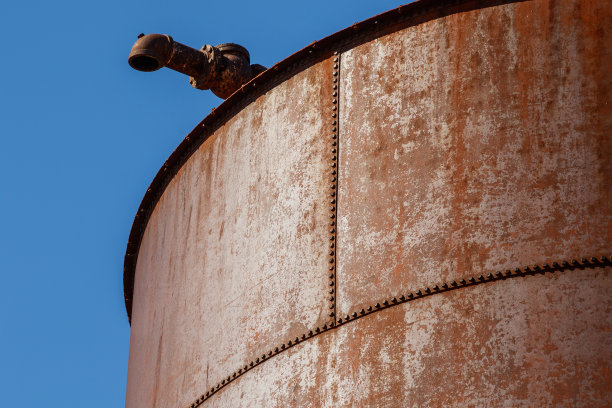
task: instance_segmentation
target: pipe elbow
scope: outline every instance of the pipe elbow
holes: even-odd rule
[[[157,70],[167,65],[171,58],[173,53],[173,49],[174,41],[170,36],[161,34],[150,34],[139,37],[134,44],[129,55],[128,60],[129,65],[133,68],[140,71],[149,72]]]
[[[171,36],[160,34],[142,34],[134,44],[128,58],[129,64],[136,70],[148,72],[157,70],[165,66],[189,76],[191,85],[195,88],[203,90],[210,90],[216,95],[224,99],[228,97],[252,78],[266,69],[262,66],[257,64],[251,65],[248,51],[242,46],[231,43],[221,44],[217,46],[205,45],[199,50],[194,49],[173,40]]]

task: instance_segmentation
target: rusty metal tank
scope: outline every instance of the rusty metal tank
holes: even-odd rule
[[[229,97],[187,136],[154,178],[136,215],[127,249],[124,276],[126,307],[132,325],[126,407],[241,407],[610,406],[612,399],[612,265],[612,3],[603,0],[461,1],[422,0],[366,20],[311,45],[259,75]]]

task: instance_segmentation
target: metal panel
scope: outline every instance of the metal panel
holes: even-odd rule
[[[537,406],[606,407],[612,398],[612,382],[609,377],[612,348],[611,279],[612,268],[577,270],[498,281],[438,294],[385,309],[326,332],[262,364],[205,402],[205,407],[396,407]]]
[[[325,61],[289,79],[252,103],[230,120],[202,145],[173,178],[157,205],[148,223],[140,249],[136,271],[128,385],[127,407],[164,407],[185,405],[236,369],[280,342],[328,320],[327,295],[328,208],[321,205],[327,194],[328,147],[322,135],[331,132],[323,113],[332,108],[329,96],[331,61]]]
[[[471,273],[482,273],[519,265],[609,252],[612,247],[612,159],[612,111],[609,103],[612,42],[610,2],[576,1],[534,1],[510,4],[450,15],[379,38],[342,53],[340,105],[340,171],[338,217],[338,315],[351,313],[374,301]]]

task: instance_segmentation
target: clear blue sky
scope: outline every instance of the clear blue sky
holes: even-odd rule
[[[130,331],[123,302],[122,273],[124,251],[133,218],[143,194],[163,162],[191,129],[222,101],[210,93],[191,89],[185,76],[167,69],[148,74],[132,70],[127,63],[128,52],[138,33],[168,33],[178,41],[198,49],[202,44],[237,43],[249,48],[252,62],[270,66],[301,48],[342,28],[409,1],[240,1],[234,2],[184,1],[23,1],[3,2],[0,14],[1,49],[0,54],[0,168],[3,178],[0,188],[0,401],[1,407],[120,407],[124,405]]]

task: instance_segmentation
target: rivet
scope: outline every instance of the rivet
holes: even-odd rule
[[[440,289],[438,285],[434,285],[433,289],[436,291],[439,291]]]
[[[425,291],[427,294],[431,293],[431,290],[428,286],[426,289],[425,287]]]
[[[338,51],[334,51],[333,55],[338,55]]]
[[[223,386],[225,383],[225,379],[223,379],[221,383]]]
[[[306,334],[303,334],[302,337],[303,340],[306,339]]]
[[[334,296],[331,296],[329,299],[329,301],[333,302],[335,300]]]
[[[331,204],[335,204],[336,202],[336,200],[335,199],[331,199],[330,202]],[[333,171],[332,174],[335,174],[335,171]]]
[[[362,308],[360,312],[363,316],[365,314],[365,310],[363,309]]]
[[[281,346],[281,348],[283,351],[286,347],[287,346],[283,343]]]
[[[336,187],[336,185],[335,184],[331,184],[330,187],[330,189],[334,190]]]
[[[337,114],[336,113],[332,113],[332,117],[335,118],[337,117]]]
[[[382,306],[378,303],[376,303],[375,306],[376,308],[380,308]]]
[[[369,311],[372,311],[372,306],[370,306],[366,309]]]
[[[335,148],[332,148],[331,152],[334,154],[337,152]]]
[[[289,340],[288,342],[288,346],[292,346],[293,343],[292,340]]]
[[[350,316],[348,315],[346,315],[345,318],[346,321],[349,321],[350,320]]]
[[[332,111],[336,111],[337,110],[337,106],[333,106],[332,109]]]
[[[309,336],[313,336],[313,331],[311,331],[313,330],[309,331],[309,334],[308,332]]]
[[[335,162],[331,164],[332,167],[336,167],[336,163]]]
[[[332,288],[330,289],[329,289],[328,293],[330,294],[334,294],[334,289]]]
[[[333,279],[334,275],[333,273],[328,276],[330,277],[328,278]]]
[[[464,285],[466,283],[465,279],[460,279],[460,284]]]
[[[443,287],[441,288],[447,289],[448,288],[448,284],[447,283],[443,283],[441,286]]]
[[[334,255],[334,251],[332,249],[329,253],[330,256]]]
[[[417,290],[416,293],[417,296],[421,296],[422,294],[421,290]]]
[[[333,242],[331,243],[330,244],[330,248],[334,248],[335,244]]]
[[[337,96],[337,92],[333,92],[332,96],[335,97]]]
[[[343,321],[342,317],[341,319],[340,317],[338,320],[338,324],[339,322],[341,324]]]
[[[355,311],[352,315],[353,318],[356,318],[358,315]]]
[[[258,363],[259,363],[260,359],[258,358],[256,358],[255,362]]]
[[[329,268],[330,271],[333,271],[334,270],[334,266],[332,264]]]
[[[479,275],[478,278],[478,279],[482,281],[483,280],[485,279],[483,275]]]
[[[395,297],[392,299],[392,303],[397,304],[398,302],[398,301]]]
[[[268,356],[272,356],[273,352],[274,351],[269,351],[268,354]]]
[[[412,292],[408,294],[408,298],[412,299],[414,296],[414,295]]]
[[[332,160],[336,161],[337,160],[337,156],[335,155],[333,155],[332,158]]]
[[[324,324],[323,326],[323,330],[327,330],[327,324]]]
[[[335,221],[333,220],[330,221],[330,226],[334,226],[335,225]]]
[[[254,362],[252,361],[249,363],[250,367],[253,367],[254,366]]]
[[[277,346],[274,350],[275,353],[278,353],[279,352],[279,348]]]
[[[456,281],[453,280],[451,283],[451,286],[457,286],[458,285]]]
[[[337,99],[333,99],[332,102],[333,104],[337,104]]]
[[[566,261],[564,261],[560,264],[564,267],[568,267],[569,265],[570,264]]]
[[[332,120],[332,125],[334,125],[334,127],[337,123],[335,119],[333,122]]]
[[[329,262],[332,263],[334,262],[334,259],[332,258],[331,257]]]
[[[335,234],[335,229],[333,228],[331,228],[329,232],[333,234],[334,232]]]
[[[334,133],[333,135],[332,133],[332,137],[331,135],[332,139],[336,139],[337,135]]]
[[[399,301],[404,301],[406,299],[404,295],[401,295],[399,299],[401,300]]]
[[[233,379],[234,378],[238,375],[237,374],[235,371],[232,375]]]
[[[335,214],[330,214],[330,218],[335,218]]]
[[[488,274],[487,275],[488,280],[489,279],[493,279],[493,275],[490,273]]]
[[[475,278],[474,277],[470,277],[468,280],[473,283],[474,281],[475,283]]]
[[[560,265],[558,264],[560,263],[554,262],[553,261],[552,266],[555,268],[559,268]]]
[[[330,286],[334,286],[334,282],[332,280],[329,284]]]
[[[248,369],[248,365],[245,365],[244,368],[245,373]]]
[[[389,304],[390,303],[386,300],[384,300],[383,303],[383,305],[388,306]]]
[[[335,211],[336,210],[335,206],[333,206],[329,209],[332,211]]]
[[[338,67],[338,64],[334,64],[333,67],[335,69],[339,68]],[[333,60],[336,62],[337,62],[337,59]]]
[[[338,89],[337,85],[333,85],[333,89],[336,90]]]
[[[334,311],[333,313],[332,311],[329,315],[330,317],[334,317],[335,315]]]
[[[337,130],[336,126],[335,128],[334,126],[332,129],[332,132],[336,132]]]
[[[318,327],[315,329],[316,333],[320,333],[320,328]]]
[[[503,274],[501,271],[497,271],[496,274],[497,277],[500,278],[504,275]]]

